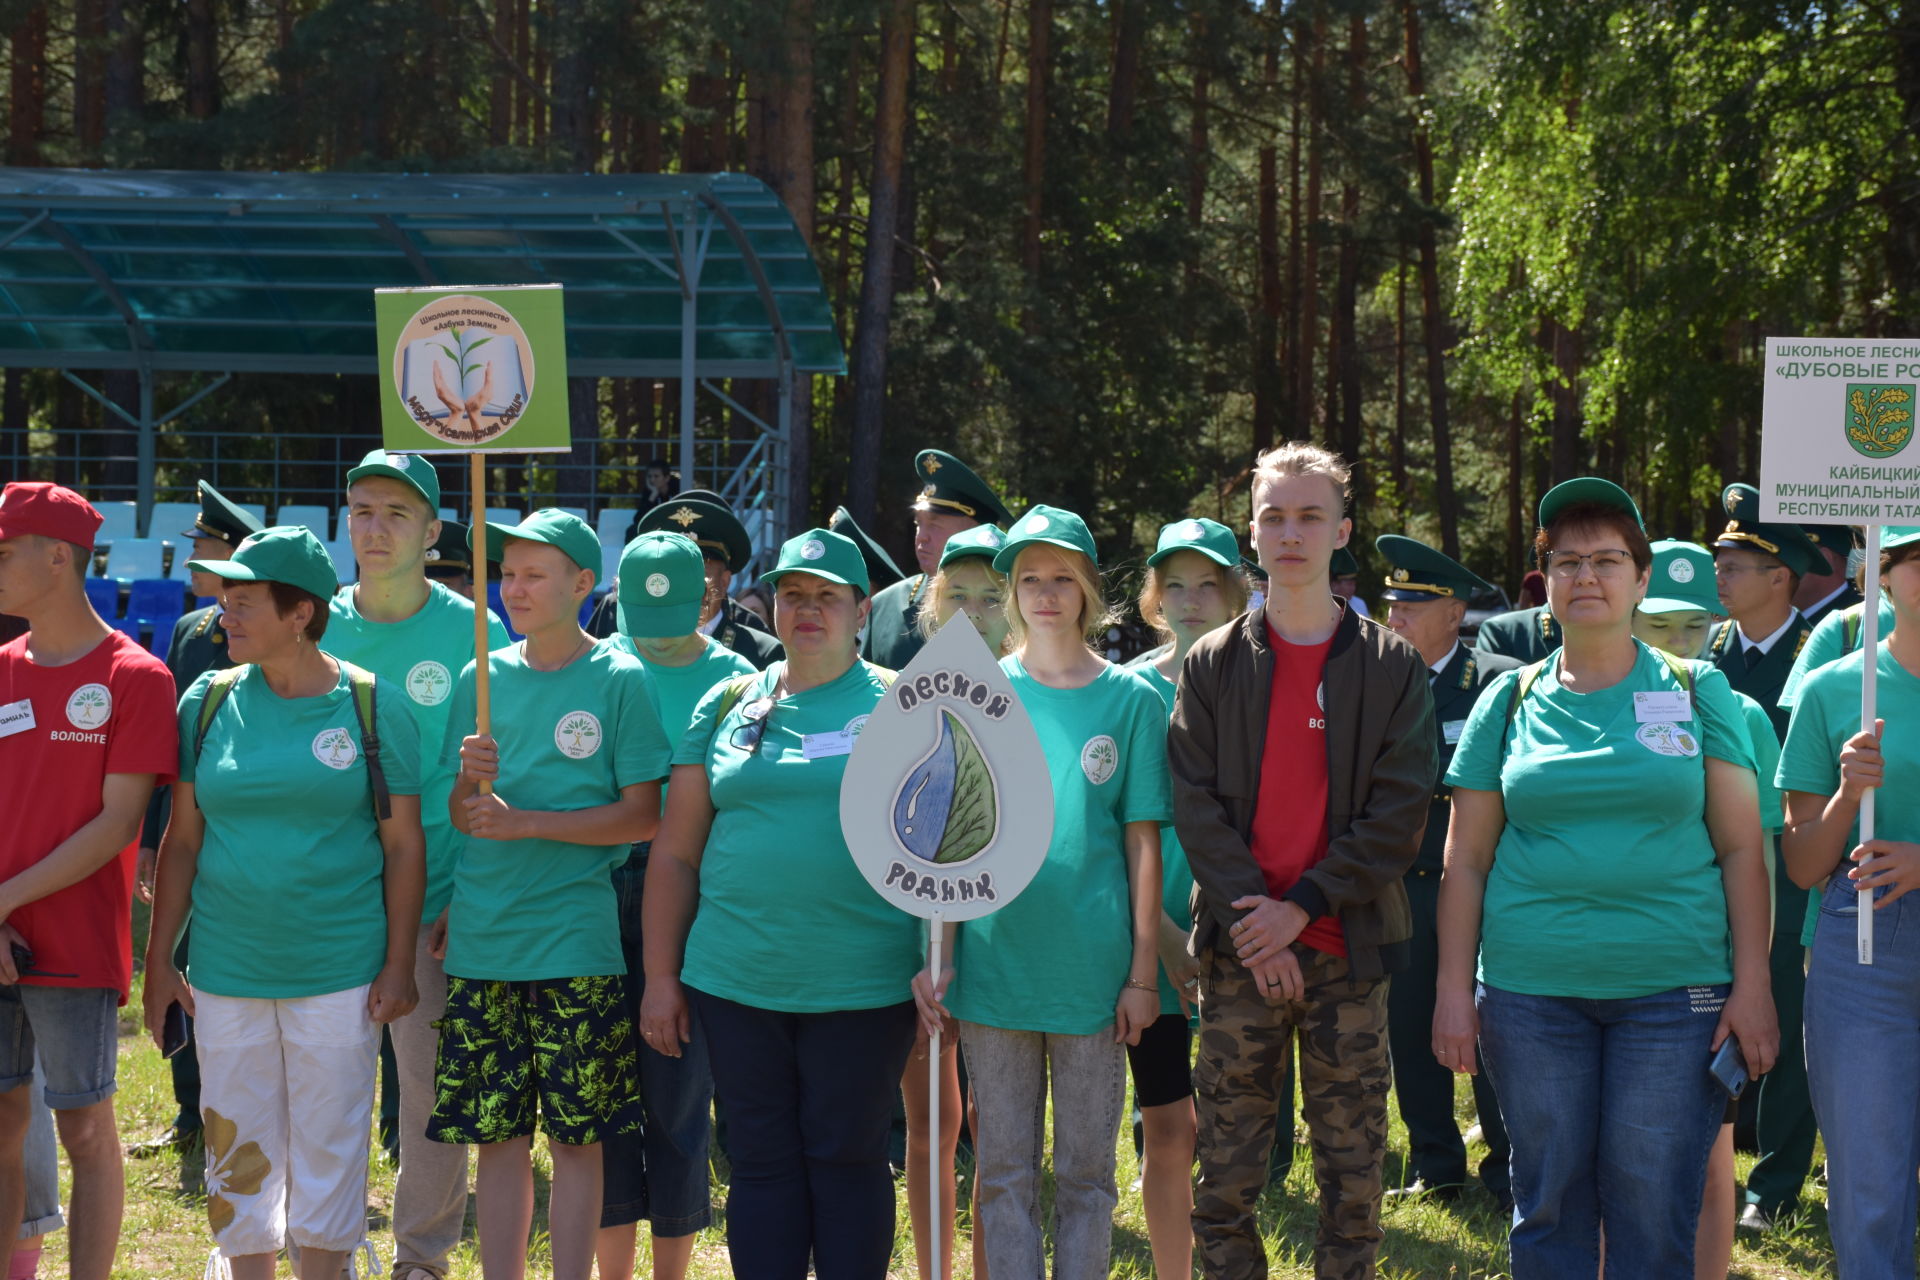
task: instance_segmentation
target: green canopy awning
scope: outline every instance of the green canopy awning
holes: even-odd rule
[[[570,373],[582,376],[723,378],[845,373],[843,353],[812,255],[780,200],[760,181],[740,175],[439,175],[96,171],[0,168],[0,367],[335,374],[375,372],[372,289],[388,286],[557,282],[565,286]]]

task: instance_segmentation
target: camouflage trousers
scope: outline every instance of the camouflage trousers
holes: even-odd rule
[[[1354,982],[1345,959],[1296,947],[1305,988],[1302,1001],[1263,999],[1250,972],[1232,954],[1210,953],[1204,958],[1199,1046],[1195,1070],[1199,1176],[1192,1221],[1204,1276],[1226,1280],[1260,1280],[1268,1271],[1255,1213],[1276,1135],[1276,1096],[1294,1040],[1298,1038],[1301,1093],[1320,1199],[1315,1254],[1316,1280],[1365,1280],[1376,1273],[1390,1078],[1385,980]]]

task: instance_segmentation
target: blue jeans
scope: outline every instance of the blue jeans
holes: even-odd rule
[[[1851,1280],[1915,1275],[1916,1167],[1920,1167],[1920,1087],[1914,1074],[1920,1062],[1920,897],[1906,895],[1875,913],[1874,964],[1863,967],[1856,960],[1857,894],[1843,869],[1833,874],[1822,900],[1808,971],[1804,1016],[1805,1046],[1810,1094],[1827,1150],[1829,1226],[1840,1274]]]
[[[1482,985],[1477,993],[1485,1067],[1492,1076],[1511,1143],[1511,1189],[1516,1203],[1510,1241],[1513,1280],[1591,1280],[1599,1266],[1600,1223],[1605,1222],[1607,1280],[1690,1280],[1708,1157],[1725,1109],[1725,1095],[1709,1075],[1710,1043],[1729,989],[1724,985],[1678,988],[1638,998],[1604,1000],[1519,994]]]
[[[877,1009],[789,1014],[748,1006],[688,987],[694,1015],[706,1029],[717,1099],[725,1109],[733,1174],[727,1200],[727,1237],[733,1274],[741,1280],[806,1280],[810,1263],[818,1280],[885,1280],[893,1248],[895,1191],[887,1150],[888,1127],[914,1036],[916,1013],[911,1000]]]
[[[682,1056],[673,1059],[643,1044],[637,1052],[644,1128],[635,1133],[610,1133],[602,1139],[604,1185],[602,1228],[648,1220],[653,1236],[668,1238],[692,1235],[712,1222],[708,1159],[712,1082],[705,1036],[699,1019],[691,1018],[692,1041],[682,1046]],[[641,908],[649,845],[641,843],[625,865],[613,872],[629,987],[636,1012],[645,989],[642,955]]]

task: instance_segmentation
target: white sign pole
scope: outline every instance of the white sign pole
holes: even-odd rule
[[[1866,527],[1864,592],[1866,599],[1861,611],[1863,624],[1862,641],[1864,659],[1861,690],[1861,729],[1870,733],[1876,721],[1878,620],[1881,526],[1869,523]],[[1874,929],[1873,894],[1868,889],[1857,895],[1857,958],[1861,965],[1873,964]],[[1870,788],[1863,794],[1859,812],[1859,840],[1864,843],[1874,839],[1876,788]],[[1862,870],[1873,864],[1870,857],[1861,862]]]
[[[944,1145],[941,1140],[942,1032],[936,1027],[929,1039],[928,1094],[929,1099],[928,1124],[928,1213],[931,1259],[929,1275],[937,1279],[945,1274],[943,1240],[947,1219],[945,1215],[942,1158]],[[928,917],[930,944],[929,972],[937,985],[942,969],[943,919],[937,911]]]

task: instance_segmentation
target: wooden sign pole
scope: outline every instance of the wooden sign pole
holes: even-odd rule
[[[486,478],[485,455],[477,451],[470,454],[470,489],[472,508],[470,533],[476,600],[474,615],[476,736],[488,736],[490,732],[489,618],[490,612],[487,583],[487,546],[485,518],[485,494]],[[492,782],[482,780],[479,785],[480,794],[492,794]]]

